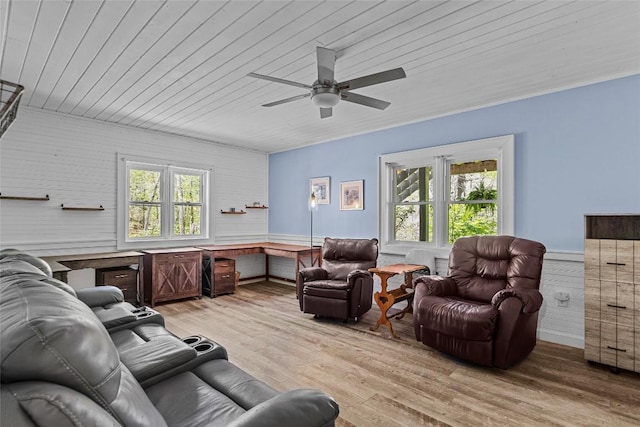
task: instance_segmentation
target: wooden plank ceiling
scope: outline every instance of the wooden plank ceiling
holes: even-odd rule
[[[265,152],[275,152],[539,94],[640,72],[640,1],[280,1],[70,0],[1,0],[0,78],[26,86],[21,105],[229,144]],[[251,71],[312,85],[317,76],[315,46],[337,50],[336,79],[340,81],[403,66],[408,78],[360,89],[354,92],[392,102],[385,112],[343,101],[334,108],[333,117],[320,120],[319,110],[308,98],[270,108],[259,105],[304,93],[304,89],[246,77]]]

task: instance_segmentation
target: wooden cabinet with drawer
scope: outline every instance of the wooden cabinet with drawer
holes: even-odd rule
[[[210,269],[202,274],[209,274],[208,280],[203,281],[208,284],[203,287],[203,295],[211,297],[216,297],[219,295],[233,293],[235,292],[235,278],[236,274],[235,267],[235,260],[226,258],[215,258]]]
[[[192,297],[200,297],[202,282],[202,251],[194,248],[182,248],[178,249],[144,250],[144,293],[145,299],[152,307],[158,302],[168,301]]]
[[[585,219],[585,246],[584,257],[585,291],[585,359],[627,370],[640,372],[640,215],[587,215]]]
[[[131,267],[116,267],[112,268],[96,269],[96,286],[109,285],[118,287],[123,293],[125,301],[138,306],[138,273],[137,268]]]

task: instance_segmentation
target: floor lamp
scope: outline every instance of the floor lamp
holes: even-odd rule
[[[310,266],[314,266],[313,251],[313,212],[317,210],[318,206],[317,199],[313,191],[310,196],[308,205],[310,213]]]

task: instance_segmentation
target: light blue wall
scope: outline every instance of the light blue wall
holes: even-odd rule
[[[321,205],[314,217],[314,236],[355,237],[378,237],[377,157],[383,154],[515,133],[516,149],[516,197],[515,226],[516,235],[541,241],[552,251],[583,251],[583,214],[588,213],[640,213],[640,75],[614,80],[394,128],[270,155],[269,164],[269,234],[308,235],[310,226],[307,204],[310,177],[331,177],[331,205]],[[365,209],[361,211],[339,211],[339,182],[365,179]]]

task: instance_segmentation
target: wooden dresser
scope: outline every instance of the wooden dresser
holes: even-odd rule
[[[175,249],[143,250],[144,256],[144,300],[152,307],[158,302],[168,301],[191,297],[200,297],[202,285],[202,250],[194,248],[179,248]]]
[[[585,215],[584,277],[585,319],[585,357],[588,361],[600,363],[616,368],[640,372],[640,214],[633,215]]]

